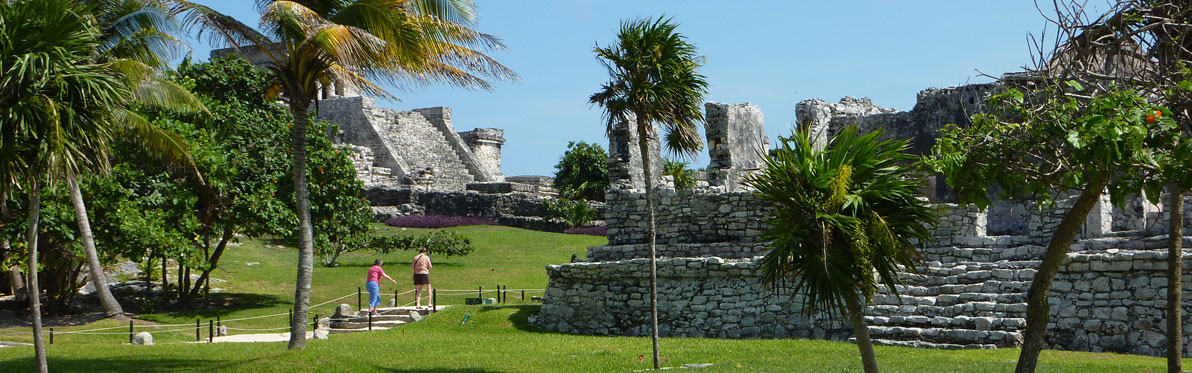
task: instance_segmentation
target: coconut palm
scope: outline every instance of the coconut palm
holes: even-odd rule
[[[654,170],[648,157],[650,138],[656,138],[655,124],[660,125],[666,135],[665,147],[679,156],[693,156],[702,150],[703,143],[697,131],[697,126],[704,118],[700,109],[707,86],[704,77],[696,71],[703,60],[697,56],[695,47],[676,31],[677,25],[664,16],[654,20],[636,20],[621,23],[617,44],[610,47],[595,47],[595,53],[610,75],[610,81],[590,97],[590,103],[604,107],[607,124],[606,132],[611,135],[616,125],[625,120],[632,120],[642,158],[643,175],[647,205],[648,238],[650,250],[651,324],[654,368],[660,369],[658,337],[656,253],[654,202]]]
[[[102,149],[111,137],[110,124],[115,118],[112,108],[121,106],[129,93],[111,66],[93,61],[93,52],[99,48],[99,31],[93,19],[77,12],[67,0],[0,2],[0,98],[0,167],[0,187],[7,196],[15,187],[22,187],[28,198],[28,230],[26,234],[29,270],[29,289],[36,355],[40,371],[47,371],[41,324],[37,277],[37,245],[41,187],[45,184],[56,184],[65,175],[106,161],[106,155],[92,149]]]
[[[471,29],[478,16],[472,0],[353,0],[331,1],[309,0],[256,0],[264,33],[211,9],[185,0],[158,0],[172,4],[173,10],[182,16],[185,27],[197,29],[199,36],[238,48],[254,46],[270,60],[264,67],[274,73],[276,92],[288,102],[293,118],[293,165],[296,207],[299,220],[298,257],[294,310],[289,348],[304,348],[313,264],[313,240],[306,172],[306,132],[309,125],[308,111],[320,88],[333,84],[347,84],[374,96],[395,98],[379,84],[388,84],[401,87],[435,81],[444,81],[467,88],[491,88],[491,83],[480,76],[495,78],[516,78],[513,72],[480,51],[504,48],[498,38]]]
[[[170,57],[182,49],[183,43],[166,31],[176,28],[167,9],[147,0],[81,0],[75,3],[77,11],[94,17],[99,31],[99,45],[93,58],[119,72],[123,82],[129,86],[129,101],[144,106],[179,111],[198,111],[205,110],[200,102],[183,88],[158,77],[155,70],[166,68]],[[99,260],[84,201],[77,180],[76,170],[66,170],[66,180],[71,201],[75,210],[89,274],[105,316],[123,318],[123,309],[108,288],[105,274]],[[178,135],[156,127],[136,113],[122,106],[114,109],[118,120],[108,124],[123,126],[122,130],[165,158],[184,165],[193,170],[194,166],[185,145]],[[104,171],[107,167],[106,159],[99,162],[95,171]],[[108,149],[90,149],[106,155]]]
[[[863,316],[864,304],[875,292],[879,282],[888,291],[897,294],[899,266],[912,270],[921,257],[913,242],[924,242],[934,239],[925,225],[934,224],[936,216],[925,202],[916,198],[923,185],[922,179],[909,177],[907,141],[878,141],[882,130],[860,136],[856,127],[852,126],[833,136],[826,148],[816,149],[807,128],[798,130],[792,138],[781,138],[781,146],[767,161],[767,166],[761,173],[751,176],[747,181],[758,190],[755,195],[775,206],[765,237],[773,240],[761,264],[763,281],[777,288],[793,283],[793,294],[803,295],[803,311],[809,314],[819,312],[847,316],[852,325],[866,372],[877,372],[877,364]]]

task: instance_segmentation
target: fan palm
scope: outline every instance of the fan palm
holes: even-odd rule
[[[496,37],[478,32],[471,28],[477,17],[475,6],[471,0],[351,0],[331,1],[309,0],[256,0],[263,33],[204,6],[183,0],[158,0],[171,4],[174,11],[182,15],[185,27],[198,29],[198,36],[237,47],[256,45],[270,60],[264,67],[274,73],[276,92],[287,100],[293,117],[293,162],[296,208],[299,220],[298,257],[294,310],[289,348],[304,348],[313,264],[313,240],[306,172],[306,132],[309,125],[308,111],[320,88],[333,82],[345,83],[374,96],[393,98],[380,84],[388,84],[401,87],[433,81],[445,81],[458,86],[489,89],[492,84],[480,76],[496,78],[515,78],[515,73],[480,51],[504,48]]]
[[[773,240],[761,264],[764,282],[773,286],[791,283],[795,294],[803,294],[805,313],[823,312],[846,315],[852,324],[866,372],[877,372],[877,365],[863,316],[864,304],[875,292],[879,281],[889,292],[898,293],[895,285],[900,283],[897,273],[900,266],[912,270],[921,259],[914,242],[927,242],[933,238],[926,226],[937,221],[934,212],[925,202],[916,198],[923,185],[922,179],[908,178],[911,167],[905,164],[911,157],[905,153],[908,141],[878,141],[882,130],[860,136],[856,127],[851,126],[833,137],[826,148],[816,149],[806,128],[798,130],[792,138],[782,138],[780,148],[768,160],[765,170],[747,179],[761,199],[775,206],[765,237]]]
[[[695,49],[683,36],[675,31],[677,26],[666,18],[660,17],[654,21],[640,20],[621,23],[617,45],[602,48],[597,45],[595,52],[599,60],[608,70],[611,80],[590,97],[590,102],[605,108],[606,132],[611,134],[619,122],[630,118],[634,124],[642,161],[647,208],[648,236],[650,251],[651,323],[654,369],[660,368],[658,345],[656,250],[654,203],[654,171],[649,158],[649,140],[655,137],[655,125],[661,125],[666,135],[665,147],[674,153],[684,156],[695,156],[703,147],[696,125],[704,119],[700,109],[707,86],[704,77],[696,71],[702,62]]]
[[[37,245],[41,187],[43,183],[55,184],[64,175],[105,162],[106,155],[92,149],[104,149],[111,136],[111,123],[115,118],[112,108],[121,106],[129,93],[111,66],[93,61],[93,54],[100,46],[98,29],[92,18],[77,12],[67,0],[0,2],[0,98],[0,166],[1,188],[6,196],[15,187],[23,187],[28,197],[28,230],[26,234],[29,270],[29,289],[36,355],[40,371],[47,371],[44,343],[42,339],[37,277]]]

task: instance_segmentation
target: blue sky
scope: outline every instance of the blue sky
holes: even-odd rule
[[[402,101],[382,103],[387,107],[404,110],[436,106],[452,107],[455,129],[504,128],[503,170],[506,175],[554,175],[554,166],[570,141],[581,140],[607,145],[600,108],[588,105],[588,98],[609,77],[592,52],[594,45],[612,43],[621,20],[669,15],[707,61],[701,70],[710,84],[706,100],[730,103],[753,102],[763,110],[767,133],[772,137],[791,133],[795,102],[816,97],[833,103],[844,96],[869,97],[877,104],[908,111],[914,105],[916,93],[924,89],[990,81],[978,71],[997,76],[1029,64],[1028,33],[1040,34],[1045,21],[1031,0],[975,1],[963,0],[839,1],[583,0],[476,0],[481,17],[476,29],[502,38],[508,49],[489,54],[521,75],[519,82],[498,82],[493,91],[471,91],[440,85],[394,92]],[[203,3],[254,26],[258,15],[249,0],[199,0]],[[205,60],[210,47],[192,42],[196,59]],[[702,168],[708,161],[706,155],[692,163]]]

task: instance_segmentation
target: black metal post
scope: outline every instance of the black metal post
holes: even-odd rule
[[[289,312],[288,321],[291,325],[293,321],[293,310],[292,308],[288,310],[288,314]]]
[[[372,331],[373,316],[371,312],[368,315],[368,330],[371,331]]]
[[[358,287],[358,305],[357,309],[360,310],[362,309],[362,292],[360,287]]]
[[[216,322],[216,326],[219,327],[223,326],[222,325],[221,321],[221,317],[219,316],[217,316]]]
[[[478,298],[483,298],[482,293],[482,286],[478,286]]]
[[[209,344],[213,342],[214,330],[214,321],[210,320],[209,320],[209,337],[208,342]]]
[[[525,300],[525,290],[522,290],[521,293],[521,301],[524,302]]]
[[[316,314],[314,316],[314,322],[312,327],[312,331],[318,329],[318,322],[319,316],[320,315]]]
[[[202,321],[198,318],[196,318],[196,325],[195,329],[196,337],[196,341],[201,341],[201,326],[200,321]],[[131,325],[131,321],[130,324]],[[131,330],[131,326],[130,327]]]
[[[398,295],[398,291],[396,287],[394,290],[393,302],[393,306],[396,307],[398,306],[397,302]]]
[[[131,345],[134,341],[134,331],[133,320],[129,319],[129,342]]]
[[[432,289],[432,295],[431,299],[432,307],[432,312],[437,312],[437,289]]]
[[[51,326],[51,328],[49,328],[49,343],[52,344],[53,344],[54,340],[54,330]]]

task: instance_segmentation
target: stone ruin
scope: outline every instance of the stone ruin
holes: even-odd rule
[[[711,160],[707,187],[677,191],[664,183],[658,187],[657,224],[659,327],[661,336],[736,338],[806,338],[848,340],[853,335],[847,319],[801,313],[802,295],[763,286],[758,264],[767,247],[761,236],[769,207],[739,182],[742,176],[757,169],[765,149],[762,115],[757,106],[708,103],[706,123]],[[917,273],[903,273],[898,297],[882,289],[865,307],[871,336],[877,344],[956,349],[1020,347],[1025,327],[1026,294],[1048,240],[1074,198],[1061,199],[1049,206],[1001,201],[985,211],[948,202],[949,193],[940,181],[927,192],[943,216],[934,231],[938,242],[922,249],[925,261]],[[1077,242],[1073,244],[1052,286],[1047,344],[1054,349],[1161,355],[1165,354],[1166,212],[1135,197],[1126,208],[1112,207],[1106,198],[1092,212]],[[613,152],[610,162],[626,171],[612,174],[614,188],[608,192],[606,219],[609,245],[589,247],[584,262],[546,266],[549,280],[542,308],[532,321],[546,330],[593,335],[649,335],[649,261],[644,192],[640,187],[640,160]],[[796,107],[799,125],[818,131],[820,142],[847,124],[858,123],[862,129],[885,128],[888,136],[913,137],[914,151],[922,153],[929,149],[939,128],[948,123],[966,123],[969,115],[980,110],[982,99],[998,88],[991,84],[922,91],[914,109],[907,113],[880,107],[865,99],[846,98],[836,105],[817,100],[802,101]],[[1185,263],[1184,298],[1192,296],[1192,267]],[[627,149],[628,136],[613,136],[610,149]],[[1192,356],[1192,335],[1186,335],[1184,357]],[[1192,319],[1184,318],[1185,329],[1192,327]]]
[[[358,178],[366,183],[366,188],[405,188],[429,191],[450,192],[473,190],[480,192],[499,192],[517,189],[538,190],[535,185],[519,188],[508,185],[501,169],[501,148],[505,141],[503,130],[492,128],[478,128],[471,131],[457,132],[451,122],[451,108],[438,107],[401,111],[378,107],[373,98],[364,96],[353,87],[342,82],[330,82],[319,87],[318,99],[311,109],[317,111],[317,118],[338,124],[341,131],[332,137],[352,150]],[[261,47],[246,47],[239,50],[230,48],[213,50],[210,55],[212,59],[229,54],[238,54],[259,67],[271,61]],[[285,53],[281,49],[274,53]]]

